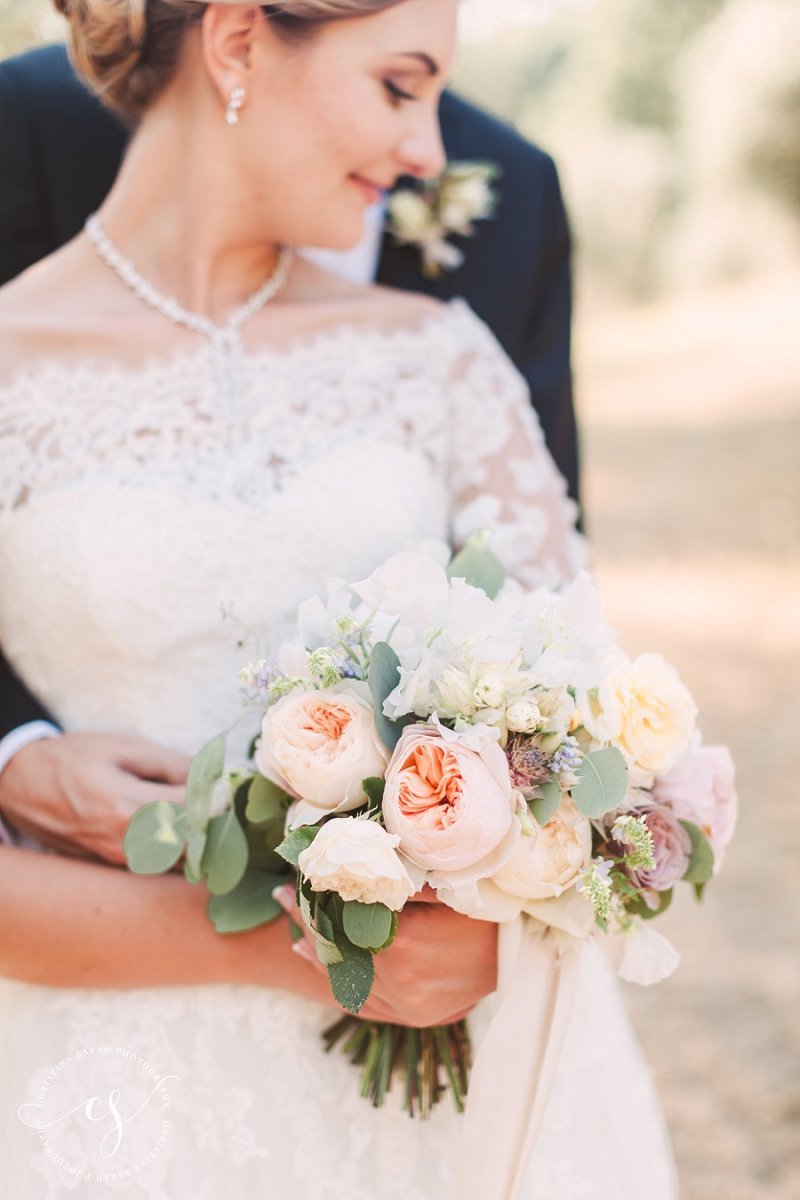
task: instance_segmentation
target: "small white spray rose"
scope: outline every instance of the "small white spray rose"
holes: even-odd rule
[[[315,892],[333,891],[347,902],[355,901],[365,904],[381,903],[393,911],[401,911],[408,899],[420,888],[419,878],[415,881],[397,851],[400,838],[389,833],[374,821],[362,818],[342,817],[325,823],[309,847],[299,855],[298,866]]]
[[[538,705],[534,701],[522,700],[510,705],[506,712],[506,724],[509,731],[525,734],[532,734],[542,721],[542,715]]]

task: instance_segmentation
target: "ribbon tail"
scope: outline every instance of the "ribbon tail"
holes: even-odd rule
[[[495,1011],[476,1053],[464,1119],[454,1195],[459,1200],[518,1200],[548,1102],[569,1021],[578,978],[579,948],[565,949],[537,925],[533,931],[521,918],[500,928],[499,955],[499,979]]]

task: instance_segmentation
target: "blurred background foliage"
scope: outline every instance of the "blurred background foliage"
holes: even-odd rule
[[[564,7],[532,27],[513,29],[463,50],[458,76],[460,89],[506,118],[557,156],[588,279],[629,299],[647,298],[800,262],[800,3],[796,0],[595,0],[594,4]]]

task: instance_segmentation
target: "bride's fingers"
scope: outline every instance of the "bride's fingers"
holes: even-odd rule
[[[149,781],[132,776],[127,776],[124,787],[125,799],[129,806],[131,815],[144,805],[158,801],[164,801],[180,805],[185,805],[185,788],[181,785],[174,785]]]
[[[192,757],[142,738],[127,735],[119,737],[115,749],[115,761],[120,768],[144,780],[162,781],[169,784],[178,785],[185,783]]]

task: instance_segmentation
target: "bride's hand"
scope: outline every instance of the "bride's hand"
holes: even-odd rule
[[[497,928],[495,924],[464,917],[437,901],[434,893],[427,887],[400,914],[395,942],[375,956],[375,980],[369,1000],[359,1014],[362,1018],[422,1028],[450,1023],[464,1017],[485,996],[496,989],[497,967]],[[324,990],[321,998],[332,1004],[326,969],[318,961],[311,936],[296,943],[296,952],[320,975]],[[284,887],[276,895],[281,905],[299,926],[303,923],[291,888]]]
[[[0,813],[17,831],[72,856],[98,858],[114,864],[124,864],[122,841],[130,818],[143,805],[161,799],[182,803],[190,758],[141,737],[100,732],[96,733],[69,733],[35,742],[18,751],[0,774]]]

